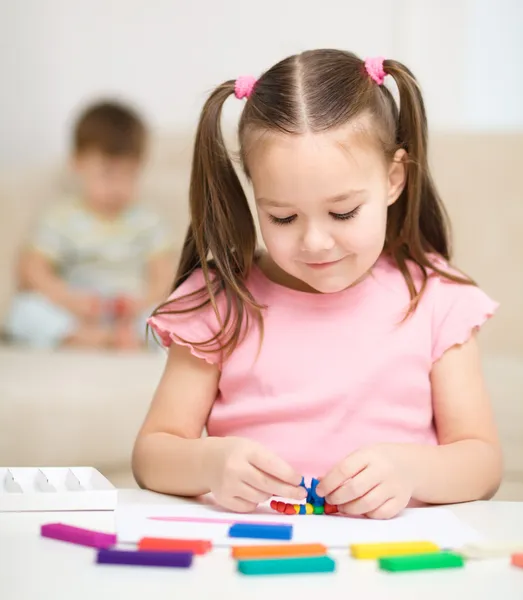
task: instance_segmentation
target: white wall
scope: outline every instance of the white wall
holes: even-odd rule
[[[517,0],[359,0],[265,0],[258,2],[242,0],[202,0],[190,2],[175,0],[0,0],[0,167],[53,160],[66,152],[70,122],[81,104],[99,95],[120,95],[135,102],[157,129],[193,128],[206,93],[217,83],[244,73],[257,74],[284,56],[311,47],[339,47],[353,50],[363,56],[380,54],[405,61],[417,74],[425,90],[431,125],[434,129],[523,128],[523,88],[520,76],[523,60],[523,45],[519,38],[523,29],[523,4]],[[227,115],[239,109],[238,105],[228,107]]]
[[[473,5],[474,9],[471,14],[469,43],[466,48],[465,63],[467,75],[467,100],[465,117],[467,125],[474,127],[476,123],[488,123],[490,127],[500,129],[523,128],[523,2],[519,0],[504,0],[500,2],[493,0],[469,0]]]

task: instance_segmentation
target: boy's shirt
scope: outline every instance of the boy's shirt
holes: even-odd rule
[[[154,256],[172,250],[172,237],[159,216],[140,204],[134,204],[126,208],[116,219],[107,220],[94,213],[80,199],[72,199],[58,203],[47,210],[40,221],[28,246],[46,256],[55,266],[59,275],[70,285],[78,289],[96,292],[108,297],[120,294],[138,296],[144,293],[146,283],[146,269],[148,261]]]

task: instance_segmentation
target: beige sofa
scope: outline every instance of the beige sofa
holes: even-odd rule
[[[505,480],[498,496],[523,499],[523,328],[521,314],[523,303],[523,187],[519,171],[523,162],[523,135],[440,135],[433,138],[432,161],[436,178],[453,220],[457,263],[502,304],[499,313],[484,329],[481,336],[485,357],[485,370],[505,450]],[[117,483],[131,483],[129,460],[133,441],[163,367],[164,354],[125,354],[89,352],[30,352],[0,344],[0,465],[55,465],[87,464],[96,466]],[[63,169],[58,168],[28,169],[0,174],[0,321],[5,312],[14,289],[13,269],[19,244],[45,204],[72,185]],[[143,182],[143,197],[162,212],[170,224],[174,239],[181,244],[187,223],[187,192],[192,140],[189,135],[156,139]]]

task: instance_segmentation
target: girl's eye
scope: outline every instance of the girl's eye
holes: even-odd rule
[[[288,217],[282,218],[278,218],[272,215],[269,215],[270,220],[274,223],[276,224],[283,225],[288,224],[292,222],[296,219],[296,215],[292,215]]]
[[[347,220],[356,217],[360,209],[360,205],[358,207],[349,212],[341,214],[334,213],[330,213],[333,218],[337,220]]]
[[[349,212],[341,214],[335,213],[329,213],[333,218],[337,220],[347,220],[356,217],[360,209],[359,205],[358,207]],[[279,225],[283,225],[292,223],[297,217],[297,215],[292,215],[288,217],[280,218],[276,217],[272,215],[269,215],[270,221],[274,223]]]

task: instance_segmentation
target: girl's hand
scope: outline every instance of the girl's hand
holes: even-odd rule
[[[83,321],[92,322],[98,322],[102,315],[103,309],[101,300],[96,294],[81,292],[71,292],[67,297],[64,303],[64,306],[77,317]]]
[[[379,444],[355,451],[339,463],[326,475],[321,480],[317,487],[317,493],[325,497],[326,503],[338,505],[338,512],[353,516],[365,516],[377,519],[386,519],[394,517],[408,505],[414,490],[413,479],[405,457],[408,447],[398,444]]]
[[[306,498],[306,490],[300,486],[301,477],[291,466],[259,444],[243,438],[227,437],[229,438],[215,438],[205,461],[206,478],[210,489],[219,504],[229,510],[236,512],[251,512],[260,504],[275,496],[295,499],[300,501]]]
[[[110,306],[110,311],[114,316],[116,320],[131,321],[135,319],[140,313],[146,309],[146,306],[144,300],[128,296],[120,296],[112,300]]]

